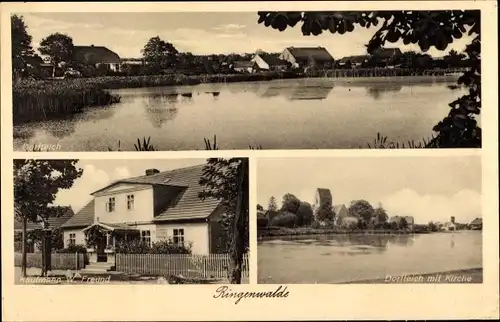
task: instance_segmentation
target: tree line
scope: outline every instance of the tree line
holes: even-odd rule
[[[291,193],[286,193],[282,199],[282,204],[280,208],[277,205],[276,198],[272,196],[266,209],[261,205],[257,205],[258,216],[257,221],[258,227],[268,227],[270,226],[292,228],[302,227],[321,228],[331,228],[335,227],[351,229],[407,229],[409,224],[404,217],[398,217],[398,220],[393,221],[389,221],[389,215],[381,203],[375,207],[371,205],[368,201],[362,199],[356,200],[352,200],[347,208],[347,215],[351,218],[356,218],[356,220],[337,220],[338,216],[331,202],[325,202],[319,205],[313,205],[300,199]]]

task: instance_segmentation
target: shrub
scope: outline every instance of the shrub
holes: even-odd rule
[[[56,249],[56,253],[77,253],[75,252],[82,253],[87,253],[87,247],[84,245],[69,245],[68,247],[57,250]]]
[[[298,222],[298,218],[295,214],[288,212],[283,212],[285,213],[280,213],[280,214],[273,218],[272,223],[273,226],[285,227],[290,228],[296,227]]]
[[[269,222],[268,218],[263,216],[259,216],[257,219],[257,226],[260,227],[267,227],[269,223]]]
[[[157,242],[153,242],[151,246],[144,242],[140,240],[135,240],[124,242],[119,242],[115,247],[115,252],[125,254],[191,254],[192,244],[184,245],[180,245],[173,242],[172,239],[165,239]]]

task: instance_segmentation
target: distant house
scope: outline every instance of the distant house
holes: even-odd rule
[[[27,231],[33,231],[37,230],[48,229],[52,231],[59,229],[64,223],[74,216],[74,212],[70,206],[62,206],[58,208],[60,208],[62,215],[58,217],[49,217],[44,224],[41,217],[39,221],[35,222],[27,221]],[[22,233],[23,229],[23,222],[16,220],[14,222],[14,233]],[[41,244],[36,244],[28,243],[28,252],[38,252],[41,248]]]
[[[483,226],[482,219],[483,218],[475,218],[469,225],[470,229],[473,230],[482,230],[482,224]]]
[[[137,73],[142,69],[143,63],[143,59],[139,58],[121,58],[120,60],[120,64],[119,71],[121,71],[133,73]]]
[[[252,60],[256,65],[259,70],[272,71],[283,71],[287,69],[289,65],[288,62],[279,58],[280,54],[274,54],[260,53],[253,56]]]
[[[412,230],[414,225],[415,225],[414,218],[415,217],[409,216],[394,216],[389,219],[389,224],[396,223],[398,227],[400,227],[403,221],[403,218],[406,222],[406,228]]]
[[[97,227],[104,233],[99,238],[97,245],[93,250],[96,255],[93,260],[114,264],[114,255],[116,243],[123,242],[142,241],[149,244],[170,238],[175,244],[187,246],[192,243],[192,254],[199,254],[217,253],[223,251],[227,240],[227,233],[222,227],[219,221],[226,208],[219,200],[213,198],[199,199],[198,195],[202,190],[199,181],[203,173],[203,165],[190,167],[161,172],[156,169],[145,169],[145,175],[116,181],[92,193],[93,199],[74,216],[60,227],[64,232],[64,240],[65,246],[75,244],[86,244],[86,232],[93,227]]]
[[[347,228],[353,228],[357,227],[359,220],[359,218],[350,214],[347,208],[344,204],[340,204],[342,205],[334,205],[333,208],[336,216],[335,219],[335,225],[340,227]]]
[[[398,48],[382,48],[375,51],[372,56],[374,56],[378,62],[388,64],[394,62],[394,58],[400,56],[402,53],[400,49]]]
[[[312,62],[315,64],[316,68],[325,69],[332,68],[334,64],[334,60],[330,53],[323,47],[288,47],[279,55],[279,59],[289,62],[293,68],[303,68],[308,66]]]
[[[369,59],[369,55],[358,55],[356,56],[349,56],[341,58],[338,62],[339,67],[355,68],[359,67]]]
[[[74,46],[73,51],[73,61],[80,64],[91,65],[97,68],[103,65],[107,70],[114,71],[119,71],[121,62],[119,55],[114,52],[103,46],[97,46],[92,45],[88,46]]]
[[[253,61],[235,61],[233,64],[232,69],[233,67],[234,71],[242,73],[253,73],[256,69],[256,63]]]
[[[453,231],[457,230],[457,226],[455,222],[455,218],[453,215],[450,219],[450,221],[445,223],[442,227],[441,229],[447,231]]]

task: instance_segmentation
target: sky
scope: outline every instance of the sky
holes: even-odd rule
[[[272,159],[262,158],[257,161],[257,193],[258,203],[267,208],[270,196],[274,196],[280,207],[283,194],[292,193],[303,201],[314,203],[316,188],[328,188],[332,192],[333,204],[344,204],[348,207],[351,200],[364,199],[368,201],[375,207],[381,203],[390,216],[413,216],[416,223],[425,224],[431,221],[449,222],[451,216],[455,216],[458,222],[466,223],[481,215],[481,161],[479,156],[445,157],[370,157],[306,158]]]
[[[79,13],[20,13],[28,27],[28,32],[33,36],[33,44],[36,49],[42,39],[52,33],[60,32],[71,36],[75,45],[86,45],[105,46],[117,53],[122,58],[137,58],[141,56],[141,50],[151,37],[159,36],[164,40],[172,43],[181,52],[190,52],[194,54],[231,53],[253,53],[259,49],[268,52],[281,52],[285,48],[291,46],[324,46],[336,60],[349,55],[361,55],[366,53],[365,47],[375,30],[357,27],[353,32],[342,35],[327,33],[317,36],[303,36],[298,26],[281,32],[257,23],[258,17],[257,12],[187,12],[175,13],[171,12],[151,13]],[[452,49],[462,51],[472,38],[465,37],[452,43],[445,51],[439,51],[434,48],[427,53],[435,57],[443,56]],[[386,47],[399,47],[403,51],[413,50],[420,51],[417,45],[406,46],[401,43],[386,44]]]
[[[79,161],[75,167],[83,169],[83,175],[75,181],[71,189],[60,190],[57,194],[54,204],[61,206],[71,206],[75,214],[93,198],[90,194],[117,180],[127,178],[145,175],[145,170],[153,168],[164,171],[196,165],[205,163],[205,159],[151,159],[129,160],[98,160],[88,159]]]

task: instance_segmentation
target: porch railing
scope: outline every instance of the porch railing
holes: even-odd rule
[[[189,278],[225,278],[229,277],[230,258],[229,254],[190,255],[188,254],[116,254],[116,270],[122,272],[158,276],[182,275]],[[243,258],[243,265],[242,274],[245,278],[249,276],[249,260],[246,253]]]

